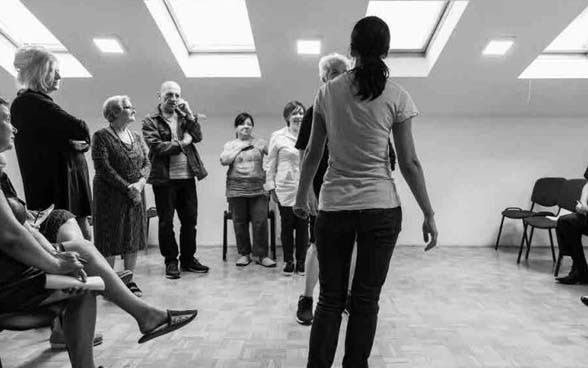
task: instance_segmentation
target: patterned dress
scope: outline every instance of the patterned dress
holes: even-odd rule
[[[93,181],[93,206],[94,240],[95,246],[105,257],[134,252],[146,247],[146,235],[145,197],[143,191],[137,204],[128,188],[129,185],[136,182],[141,178],[147,178],[151,167],[146,146],[141,135],[132,131],[133,144],[125,144],[110,127],[97,131],[94,135],[92,141],[92,158],[94,162],[95,174]]]

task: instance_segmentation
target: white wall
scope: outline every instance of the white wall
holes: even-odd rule
[[[535,179],[544,176],[581,177],[588,163],[588,125],[583,118],[535,118],[531,117],[495,118],[457,118],[421,116],[414,121],[414,134],[418,152],[424,167],[430,196],[434,207],[442,245],[489,246],[495,243],[502,208],[509,206],[529,207],[530,193]],[[198,243],[204,245],[219,245],[222,240],[222,213],[226,206],[224,194],[226,169],[219,164],[218,157],[224,143],[233,137],[233,116],[220,117],[212,116],[203,123],[204,141],[198,146],[210,176],[198,184],[199,208]],[[404,216],[403,229],[398,244],[423,245],[420,229],[422,217],[414,200],[400,173],[395,172],[402,201]],[[255,116],[255,130],[258,136],[268,137],[270,132],[284,126],[279,112],[274,116]],[[519,244],[521,225],[513,220],[505,222],[501,244]],[[8,171],[18,190],[22,194],[22,186],[13,152],[8,154],[10,163]],[[102,118],[87,119],[92,132],[105,125]],[[533,244],[547,244],[548,239],[544,231],[537,231]],[[150,242],[156,243],[156,221],[152,221]],[[229,242],[234,245],[233,231],[229,227]],[[152,192],[148,186],[148,202],[153,205]],[[91,176],[94,170],[88,155]],[[132,128],[139,130],[139,123]]]

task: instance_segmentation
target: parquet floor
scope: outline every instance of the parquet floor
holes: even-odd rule
[[[468,248],[440,248],[425,254],[421,248],[397,247],[382,297],[378,330],[369,367],[450,367],[510,367],[588,367],[588,309],[580,303],[579,296],[588,293],[588,286],[565,286],[556,284],[551,274],[552,263],[547,249],[533,249],[528,263],[516,266],[514,249]],[[95,349],[96,362],[109,368],[155,368],[174,367],[255,368],[304,367],[310,328],[296,324],[294,317],[298,297],[303,285],[303,277],[295,276],[288,278],[281,274],[281,267],[271,270],[253,264],[243,269],[234,266],[235,251],[231,249],[231,262],[222,263],[220,246],[200,249],[199,258],[212,267],[209,275],[184,274],[180,280],[166,280],[163,276],[163,263],[157,249],[151,248],[148,255],[141,253],[136,280],[143,289],[146,300],[173,308],[199,308],[200,314],[197,321],[178,332],[142,345],[136,343],[139,333],[133,320],[109,302],[99,299],[98,330],[104,334],[104,343]],[[48,330],[0,333],[0,354],[5,367],[36,367],[59,368],[69,366],[66,353],[53,353],[48,348]],[[341,366],[343,336],[341,336],[335,366]],[[567,258],[561,273],[567,273],[570,262]]]

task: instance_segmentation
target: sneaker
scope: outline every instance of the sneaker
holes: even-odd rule
[[[296,314],[296,320],[299,324],[304,325],[311,325],[313,320],[313,314],[312,310],[313,304],[313,298],[301,295],[298,302],[298,308]]]
[[[49,339],[50,345],[52,350],[63,350],[67,349],[67,345],[63,333],[60,333],[53,331],[52,332]],[[96,333],[93,340],[93,346],[99,345],[103,343],[103,335],[100,333]]]
[[[301,276],[304,276],[305,274],[305,267],[304,263],[296,263],[296,273]]]
[[[142,297],[142,291],[135,282],[130,282],[126,285],[133,294],[138,297]]]
[[[196,258],[194,258],[187,264],[182,263],[181,265],[181,269],[182,271],[198,273],[206,273],[209,271],[209,267],[206,266],[201,264]]]
[[[179,271],[177,263],[173,262],[166,265],[166,278],[171,279],[179,279],[180,277],[180,271]]]
[[[277,263],[275,261],[268,257],[265,257],[261,259],[259,257],[255,257],[255,262],[258,264],[264,266],[262,267],[272,268],[276,267]]]
[[[251,260],[249,256],[247,255],[241,255],[236,262],[236,266],[243,267],[249,265],[251,262]]]
[[[288,262],[286,262],[286,264],[283,270],[283,274],[287,276],[289,276],[293,275],[294,271],[294,263],[290,261]]]

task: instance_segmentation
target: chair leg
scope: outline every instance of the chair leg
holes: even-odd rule
[[[528,258],[531,246],[533,236],[534,232],[534,227],[532,227],[531,230],[528,241],[527,245],[527,249],[525,259],[528,260]]]
[[[558,275],[561,264],[562,258],[563,260],[563,256],[561,252],[559,250],[557,260],[555,265],[554,276],[555,277],[559,276]]]
[[[501,222],[500,224],[499,231],[497,237],[495,246],[495,250],[497,250],[499,244],[499,240],[501,235],[502,230],[505,217],[506,216],[502,216]]]
[[[275,214],[273,211],[270,217],[270,244],[271,256],[274,261],[276,260],[276,241],[275,220]]]
[[[552,255],[552,258],[554,263],[556,262],[556,258],[555,254],[553,238],[552,233],[552,229],[548,229],[549,233],[550,243]]]
[[[524,224],[523,230],[523,234],[522,236],[517,259],[517,264],[521,263],[520,262],[521,257],[525,241],[528,243],[527,237],[526,236],[528,224]]]
[[[224,214],[223,219],[223,242],[222,255],[223,261],[226,261],[227,249],[227,216],[228,215]]]

